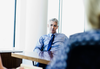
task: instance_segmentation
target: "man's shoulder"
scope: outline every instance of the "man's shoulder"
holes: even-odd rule
[[[42,35],[42,37],[48,36],[48,34],[44,34],[46,35]]]
[[[57,33],[56,38],[59,38],[57,39],[61,38],[60,39],[66,41],[64,40],[68,40],[68,38],[65,34],[61,33]]]
[[[40,38],[50,37],[49,36],[49,34],[44,34],[46,35],[42,35]]]
[[[57,33],[57,35],[67,37],[64,33]]]

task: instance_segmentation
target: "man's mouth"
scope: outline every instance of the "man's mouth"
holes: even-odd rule
[[[54,29],[51,30],[54,31]]]

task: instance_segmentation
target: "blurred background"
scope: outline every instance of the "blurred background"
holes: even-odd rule
[[[85,14],[84,9],[83,0],[0,0],[0,43],[0,49],[3,50],[1,49],[9,50],[13,49],[27,51],[33,51],[34,47],[35,47],[36,43],[40,36],[48,33],[49,32],[47,26],[47,22],[48,24],[49,19],[53,18],[57,18],[59,21],[59,27],[57,31],[57,32],[66,34],[68,37],[73,34],[75,33],[84,32],[85,30],[89,30],[89,27],[86,22]]]

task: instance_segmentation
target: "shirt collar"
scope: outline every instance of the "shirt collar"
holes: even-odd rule
[[[52,34],[53,33],[49,33],[50,38]],[[58,33],[54,33],[55,37],[57,34]]]

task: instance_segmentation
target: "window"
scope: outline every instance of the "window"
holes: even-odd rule
[[[83,1],[81,0],[48,0],[48,19],[50,19],[54,17],[56,17],[59,21],[59,28],[58,32],[66,34],[68,37],[73,34],[81,32],[84,32],[84,10]]]
[[[53,18],[57,18],[58,20],[59,10],[59,0],[48,0],[48,16],[47,20],[48,18],[47,22],[48,21]],[[46,32],[49,33],[49,30]]]
[[[73,34],[81,32],[84,32],[84,10],[83,1],[81,0],[63,0],[63,5],[62,10],[63,8],[62,13],[62,33],[65,33],[68,37]]]

